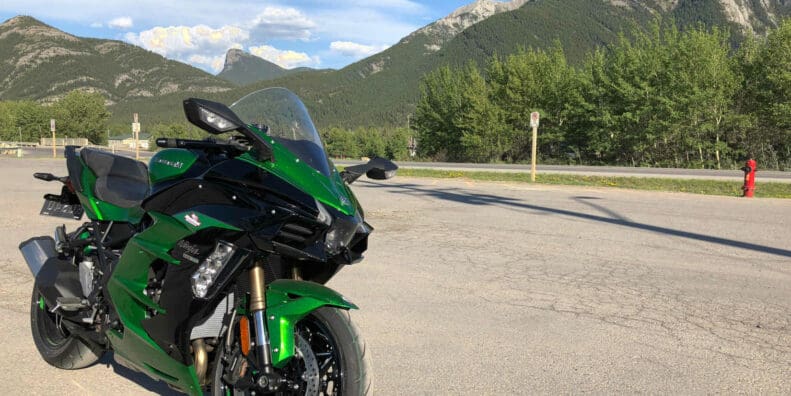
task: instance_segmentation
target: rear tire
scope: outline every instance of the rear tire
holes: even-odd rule
[[[36,286],[34,285],[31,302],[31,327],[32,335],[35,345],[41,356],[46,362],[55,367],[68,370],[85,368],[97,362],[105,351],[99,348],[93,348],[82,340],[73,335],[69,334],[67,330],[58,328],[56,324],[57,317],[55,313],[50,313],[48,307],[43,302]]]

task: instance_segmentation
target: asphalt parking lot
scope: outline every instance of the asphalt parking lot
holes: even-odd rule
[[[500,394],[623,393],[709,394],[714,393],[791,394],[791,200],[748,199],[610,189],[406,178],[382,182],[362,180],[353,186],[366,211],[367,221],[375,227],[365,262],[345,269],[328,284],[362,308],[353,315],[374,356],[376,393],[388,395],[419,394]],[[28,313],[32,278],[17,249],[19,241],[50,232],[61,220],[39,216],[42,194],[57,191],[56,187],[30,177],[34,171],[66,172],[62,160],[0,159],[0,206],[5,212],[0,218],[0,335],[0,383],[8,394],[138,394],[170,392],[164,385],[114,364],[110,358],[81,372],[52,369],[38,355],[30,337]]]

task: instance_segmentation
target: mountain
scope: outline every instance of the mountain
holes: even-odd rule
[[[492,54],[507,55],[521,47],[546,48],[559,41],[571,63],[579,64],[588,52],[617,40],[620,33],[647,26],[656,19],[673,18],[681,27],[699,24],[727,27],[738,35],[763,34],[783,17],[791,15],[791,0],[515,0],[508,2],[478,0],[410,34],[388,49],[339,70],[310,70],[277,76],[281,68],[242,52],[229,52],[223,76],[239,84],[258,81],[241,87],[193,68],[117,41],[80,39],[58,31],[29,18],[13,19],[0,26],[0,60],[0,79],[0,99],[21,97],[47,100],[75,87],[100,91],[118,103],[109,109],[115,114],[114,122],[125,123],[127,114],[135,111],[145,115],[148,122],[183,120],[181,101],[184,97],[197,96],[229,103],[255,90],[273,86],[286,86],[302,97],[320,128],[331,126],[353,127],[374,125],[405,126],[419,95],[420,80],[425,73],[443,65],[458,66],[473,60],[482,66]],[[14,65],[40,63],[36,72]],[[16,30],[23,30],[25,34],[12,34]],[[36,48],[33,56],[27,48]]]
[[[0,24],[0,99],[31,99],[50,103],[74,89],[103,93],[110,103],[139,98],[150,98],[187,90],[206,93],[222,92],[233,88],[233,84],[188,65],[167,59],[159,55],[120,41],[76,37],[47,25],[31,17],[17,16]]]
[[[303,67],[292,69],[285,69],[273,63],[239,49],[230,49],[227,51],[223,70],[217,76],[240,86],[246,85],[261,81],[271,80],[291,74],[314,70],[310,68]]]
[[[522,47],[545,48],[559,41],[572,63],[579,63],[590,50],[617,40],[619,33],[646,26],[653,20],[673,17],[682,27],[702,23],[708,26],[724,26],[739,34],[763,33],[784,16],[791,15],[791,0],[709,0],[516,0],[509,2],[478,0],[425,27],[414,32],[386,50],[336,71],[327,70],[293,74],[212,95],[215,100],[231,102],[249,92],[271,86],[283,86],[293,90],[304,99],[319,127],[336,126],[350,127],[374,125],[405,125],[419,95],[420,78],[427,72],[443,65],[460,66],[471,60],[482,65],[492,54],[507,55]],[[173,95],[156,101],[134,101],[119,106],[125,111],[151,111],[163,118],[168,114],[179,116],[180,96]]]

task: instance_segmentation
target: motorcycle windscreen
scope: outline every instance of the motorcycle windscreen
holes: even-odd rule
[[[289,150],[301,160],[325,176],[330,177],[331,166],[319,135],[302,101],[289,90],[282,88],[269,88],[249,94],[229,107],[246,123],[252,125],[264,132],[271,138]]]

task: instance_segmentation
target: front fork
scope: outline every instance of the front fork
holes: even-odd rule
[[[302,281],[300,272],[296,269],[292,274],[293,280],[281,279],[270,282],[267,289],[263,262],[256,262],[249,272],[250,282],[250,311],[256,332],[255,350],[257,358],[256,364],[260,371],[260,375],[255,381],[258,387],[271,392],[275,391],[284,383],[273,368],[283,368],[295,354],[295,333],[297,323],[312,312],[325,306],[347,310],[358,308],[340,294],[324,286],[315,283]]]
[[[272,367],[270,351],[270,343],[266,323],[266,284],[265,273],[262,262],[258,261],[249,272],[251,296],[250,307],[255,327],[256,341],[255,347],[259,366],[262,370],[262,374],[257,381],[257,385],[263,388],[268,388],[273,391],[278,387],[279,381],[276,376]]]

